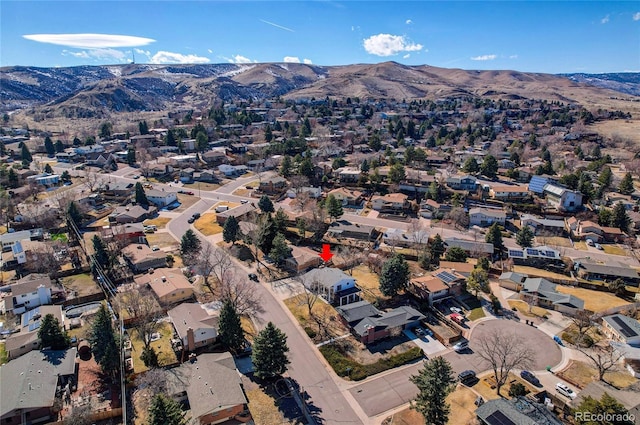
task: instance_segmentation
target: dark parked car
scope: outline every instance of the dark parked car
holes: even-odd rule
[[[461,383],[466,384],[470,383],[476,380],[476,375],[474,371],[472,370],[465,370],[458,375],[458,378]]]
[[[541,387],[542,386],[538,378],[532,373],[526,370],[522,370],[524,371],[521,371],[520,376],[525,380],[529,382],[537,387]]]
[[[250,280],[257,282],[259,282],[258,276],[254,273],[249,273],[248,276]]]
[[[190,224],[194,223],[196,219],[194,217],[190,217],[188,220],[189,225]]]

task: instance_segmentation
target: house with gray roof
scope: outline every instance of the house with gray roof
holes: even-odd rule
[[[380,311],[367,301],[360,301],[354,303],[342,306],[336,308],[340,316],[340,320],[347,326],[349,326],[353,335],[365,344],[370,344],[385,338],[400,335],[404,329],[408,329],[416,326],[426,317],[411,306],[401,306],[386,312]]]
[[[491,226],[492,224],[497,223],[504,226],[506,219],[506,213],[502,210],[477,207],[469,210],[470,225],[473,226],[475,225],[483,227]]]
[[[167,312],[170,319],[173,324],[177,334],[181,341],[185,351],[193,351],[197,348],[206,346],[215,342],[218,336],[218,327],[219,317],[216,315],[209,315],[200,303],[182,303]]]
[[[637,287],[640,283],[640,276],[636,270],[627,266],[624,266],[612,264],[601,264],[593,262],[587,259],[579,259],[574,261],[574,269],[581,278],[588,280],[599,280],[607,282],[613,281],[619,278],[623,280],[627,285]]]
[[[67,350],[55,351],[50,350],[42,351],[33,351],[5,364],[0,367],[0,424],[22,424],[55,421],[58,415],[53,407],[62,403],[59,395],[65,391],[77,381],[75,374],[77,349],[73,348]]]
[[[21,314],[28,310],[44,305],[51,304],[53,300],[53,296],[59,293],[63,293],[64,290],[54,285],[48,275],[44,274],[30,274],[25,276],[9,286],[10,293],[0,300],[0,311],[3,315],[9,312],[16,314]]]
[[[499,280],[499,284],[501,287],[515,291],[519,291],[523,288],[523,284],[526,279],[529,276],[515,272],[505,272],[500,275]]]
[[[474,257],[489,256],[493,255],[494,251],[494,245],[490,243],[476,241],[456,238],[446,238],[444,241],[445,246],[448,248],[456,247],[460,248],[466,252],[469,256]]]
[[[577,398],[571,401],[571,406],[575,407],[580,405],[587,396],[600,401],[605,392],[620,402],[633,418],[631,421],[636,425],[640,425],[640,397],[637,396],[640,392],[640,384],[636,383],[627,388],[621,389],[614,387],[607,383],[596,380],[585,386],[578,394]]]
[[[544,234],[555,234],[562,235],[565,231],[565,224],[564,220],[550,219],[540,218],[530,214],[521,214],[520,221],[522,226],[529,226],[535,235]]]
[[[45,316],[50,314],[57,319],[60,325],[64,328],[65,323],[62,313],[62,307],[59,305],[44,305],[23,313],[20,318],[20,331],[9,336],[5,341],[5,349],[9,359],[15,359],[33,350],[37,350],[40,346],[40,340],[38,336],[38,332],[40,327],[41,321]]]
[[[557,285],[543,278],[526,278],[523,283],[520,293],[520,298],[527,303],[550,309],[556,310],[563,313],[573,314],[579,310],[584,310],[584,301],[581,299],[572,295],[560,293],[556,290]]]
[[[372,241],[377,234],[376,228],[374,226],[352,223],[344,219],[335,221],[328,226],[327,235],[328,235],[338,239],[343,238],[355,239],[367,241]]]
[[[163,251],[153,251],[147,244],[131,244],[122,249],[122,255],[125,260],[134,273],[142,273],[147,271],[152,268],[161,268],[166,267],[166,253]]]
[[[147,219],[152,217],[156,214],[157,210],[154,206],[149,206],[145,207],[141,205],[128,205],[124,206],[117,206],[108,218],[110,223],[139,223]]]
[[[240,377],[233,358],[229,352],[222,353],[205,353],[193,358],[189,361],[167,371],[168,392],[177,402],[188,402],[192,420],[199,424],[215,424],[225,422],[241,416],[244,422],[251,418],[247,406],[247,400]]]
[[[356,302],[360,300],[360,295],[361,289],[357,287],[355,279],[345,273],[341,269],[324,267],[320,268],[312,269],[301,277],[301,281],[307,289],[318,294],[331,303],[340,306]]]
[[[487,401],[476,409],[476,414],[481,424],[488,425],[562,425],[563,423],[544,405],[522,397],[516,397],[510,400],[500,399],[491,400]]]
[[[602,318],[602,330],[609,339],[631,345],[640,347],[640,322],[634,318],[620,314],[614,314]]]
[[[548,205],[555,208],[559,211],[576,211],[582,208],[583,196],[581,192],[572,190],[558,184],[548,183],[543,187],[543,194],[544,194]]]

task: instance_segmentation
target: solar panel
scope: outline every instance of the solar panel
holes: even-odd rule
[[[489,425],[515,425],[515,423],[504,415],[505,414],[500,411],[496,411],[490,415],[485,419],[485,422]]]
[[[453,275],[448,272],[444,271],[437,274],[436,273],[436,277],[443,281],[443,282],[448,283],[452,282],[458,279],[455,275]]]
[[[40,308],[38,307],[34,309],[23,313],[22,318],[22,326],[25,326],[35,318],[33,317],[39,317],[40,315]]]
[[[619,327],[620,328],[620,332],[626,337],[633,337],[638,335],[636,331],[634,330],[618,316],[614,316],[612,319]]]
[[[551,258],[555,258],[555,252],[553,251],[546,251],[546,255]]]
[[[509,256],[512,257],[516,257],[523,258],[524,256],[523,252],[518,250],[509,250]]]
[[[36,320],[34,323],[30,324],[28,328],[29,332],[34,331],[38,329],[39,329],[40,325],[40,320]]]
[[[536,249],[527,248],[526,252],[527,252],[528,255],[532,255],[537,256],[539,255],[539,251]]]

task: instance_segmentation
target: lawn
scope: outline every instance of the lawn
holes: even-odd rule
[[[450,425],[465,425],[474,419],[476,415],[475,414],[476,407],[474,403],[477,397],[477,396],[473,391],[466,387],[459,384],[456,389],[452,393],[447,396],[446,400],[451,406],[451,413],[448,423]]]
[[[518,312],[526,316],[533,317],[546,317],[548,313],[546,309],[540,307],[534,306],[530,307],[526,302],[517,300],[508,300],[508,303],[511,308],[515,307]]]
[[[482,307],[478,307],[471,310],[467,317],[469,321],[474,321],[484,317],[486,316]]]
[[[597,372],[595,368],[588,363],[572,360],[564,370],[557,374],[580,388],[583,388],[590,383],[597,380]],[[611,384],[620,388],[625,388],[639,381],[628,373],[621,371],[613,371],[605,374],[604,379]]]
[[[189,208],[199,201],[201,199],[199,198],[191,195],[179,194],[178,193],[177,198],[181,205],[172,212],[182,212]]]
[[[588,248],[585,242],[583,241],[578,241],[574,242],[574,248],[579,250],[588,251]]]
[[[167,223],[171,221],[171,218],[165,217],[156,217],[156,218],[144,220],[142,225],[155,225],[159,229],[165,228]]]
[[[222,228],[216,221],[216,213],[205,213],[198,219],[194,222],[194,227],[204,235],[208,236],[220,233],[222,232]]]
[[[514,265],[513,271],[518,273],[525,274],[531,277],[537,277],[557,279],[569,281],[570,277],[562,274],[540,269],[534,267]]]
[[[536,236],[536,241],[542,245],[546,245],[552,247],[560,247],[571,248],[572,246],[571,242],[568,238],[564,237],[556,236]]]
[[[492,373],[489,373],[482,378],[472,388],[479,393],[483,397],[485,401],[499,398],[496,392],[493,382],[495,381]],[[502,397],[509,399],[509,390],[512,383],[518,382],[524,385],[528,391],[537,391],[534,387],[514,374],[510,373],[505,384],[501,388],[500,393]]]
[[[72,291],[75,292],[77,297],[80,297],[97,293],[101,293],[101,289],[90,274],[82,273],[84,274],[79,274],[61,278],[61,282],[63,286],[68,292]]]
[[[175,240],[171,234],[162,232],[158,233],[146,234],[147,243],[151,246],[156,245],[161,248],[166,247],[178,248],[179,243]]]
[[[178,361],[171,345],[171,340],[174,331],[171,323],[167,322],[161,322],[158,331],[161,335],[160,339],[151,343],[151,346],[157,353],[160,366],[165,366],[174,364]],[[138,337],[137,332],[133,329],[129,329],[128,332],[132,342],[132,357],[135,373],[139,373],[148,370],[140,358],[144,346],[142,340]]]
[[[218,184],[209,183],[205,183],[203,182],[199,183],[195,182],[197,183],[193,183],[185,184],[183,186],[184,188],[195,189],[201,191],[213,191],[219,188],[221,186]],[[198,194],[194,192],[197,196]]]
[[[216,211],[214,210],[218,207],[226,206],[230,209],[232,209],[240,205],[239,203],[230,202],[226,201],[220,201],[213,205],[210,209],[211,210]]]
[[[608,245],[604,244],[606,245],[602,245],[602,247],[605,253],[612,255],[624,256],[628,256],[629,255],[627,251],[623,248],[617,245]]]
[[[369,270],[368,266],[364,265],[359,265],[353,269],[352,274],[356,281],[357,286],[362,289],[362,297],[369,302],[373,302],[379,299],[388,299],[380,292],[379,285],[379,279],[377,274]]]
[[[311,309],[312,312],[320,324],[314,319],[310,317],[308,308],[305,299],[307,295],[301,294],[284,300],[284,303],[312,339],[317,343],[349,333],[349,331],[337,318],[338,314],[334,308],[319,298],[317,298]]]
[[[285,424],[287,422],[277,406],[277,402],[260,388],[254,388],[256,389],[247,390],[246,394],[248,401],[248,406],[255,424],[260,425]]]
[[[582,288],[559,285],[557,285],[557,292],[573,295],[585,301],[585,309],[595,312],[599,312],[610,308],[628,304],[628,302],[610,293]]]
[[[3,234],[7,232],[7,230],[6,226],[0,226],[0,234]]]

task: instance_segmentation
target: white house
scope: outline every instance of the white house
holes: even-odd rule
[[[177,196],[176,192],[163,191],[152,189],[144,190],[148,200],[159,208],[161,208],[171,204],[177,200]]]
[[[0,242],[2,246],[2,252],[10,251],[15,243],[19,241],[28,240],[42,240],[43,232],[41,228],[33,229],[7,233],[0,235]]]
[[[400,193],[392,193],[382,196],[373,196],[371,201],[372,205],[372,209],[379,211],[384,210],[403,211],[409,207],[408,196],[404,194]]]
[[[321,295],[329,302],[334,303],[340,306],[361,300],[359,293],[361,290],[357,286],[354,278],[345,274],[342,270],[335,268],[318,268],[310,271],[303,275],[301,279],[306,288]]]
[[[11,311],[15,314],[21,314],[36,307],[52,303],[52,294],[51,289],[53,285],[50,278],[46,275],[28,275],[11,285],[11,293],[0,301],[0,311],[4,314]]]
[[[311,198],[316,199],[321,197],[322,193],[322,189],[319,187],[303,187],[299,189],[289,189],[287,192],[287,196],[290,198],[296,198],[298,193],[307,193]]]
[[[76,147],[75,149],[75,153],[79,155],[86,155],[90,153],[100,153],[105,151],[105,150],[104,146],[96,144],[92,145]]]
[[[547,204],[555,208],[560,211],[575,211],[582,206],[582,193],[564,187],[560,185],[548,183],[544,187],[543,192],[546,196]]]
[[[496,222],[504,226],[506,219],[506,214],[504,211],[500,210],[481,208],[472,208],[469,210],[470,224],[472,226],[476,225],[484,227],[489,226]]]
[[[602,317],[602,323],[603,331],[610,339],[638,347],[640,346],[640,322],[634,318],[620,314],[615,314],[613,315]]]
[[[60,175],[45,173],[40,174],[27,177],[27,180],[31,183],[47,186],[56,185],[60,182]]]

